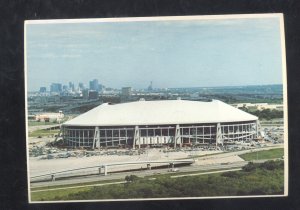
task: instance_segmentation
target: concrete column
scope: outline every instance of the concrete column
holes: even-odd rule
[[[170,163],[171,168],[174,169],[174,163]]]
[[[147,169],[150,170],[151,170],[151,164],[147,164]]]
[[[100,148],[99,134],[99,127],[97,126],[96,125],[94,133],[93,146],[92,148],[94,149],[96,145],[96,141],[98,143],[99,141],[99,146]]]
[[[176,148],[176,145],[178,141],[181,148],[182,144],[181,139],[180,128],[178,124],[177,123],[175,130],[175,137],[174,144],[174,148]]]
[[[217,123],[217,127],[216,131],[217,129],[216,136],[216,147],[218,144],[222,144],[223,146],[224,141],[221,127],[220,123]]]
[[[140,137],[139,130],[139,126],[135,126],[134,134],[133,147],[133,149],[134,147],[135,149],[137,142],[140,149]]]
[[[107,176],[107,165],[104,165],[104,175]]]
[[[260,130],[260,124],[259,120],[256,120],[256,138],[258,138]]]
[[[62,135],[64,141],[65,139],[64,135],[65,137],[64,132],[64,126],[63,128],[61,125],[60,130],[55,139],[54,142],[56,142],[58,138]]]

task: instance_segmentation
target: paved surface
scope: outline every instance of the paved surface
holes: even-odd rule
[[[36,192],[51,191],[66,189],[82,188],[86,187],[111,185],[118,184],[122,184],[127,182],[125,181],[119,181],[117,182],[106,183],[96,184],[89,184],[78,186],[63,187],[59,187],[48,189],[36,190],[32,190],[32,192]],[[171,178],[175,178],[189,176],[196,176],[209,174],[220,173],[232,171],[236,171],[243,170],[240,168],[235,169],[222,170],[207,172],[197,173],[193,173],[191,172],[190,174],[178,175],[170,176]],[[155,178],[151,179],[153,180],[157,179]],[[34,189],[33,187],[32,189]]]
[[[170,174],[174,173],[175,174],[174,172],[168,172],[168,169],[164,168],[164,169],[147,170],[139,171],[128,172],[116,173],[108,174],[107,176],[99,175],[95,175],[80,177],[69,179],[60,180],[43,182],[31,183],[31,188],[38,187],[52,186],[59,185],[64,185],[81,183],[97,181],[111,180],[118,179],[123,179],[128,175],[135,175],[139,177],[143,177],[151,175],[160,174]],[[178,172],[187,172],[204,171],[220,169],[228,169],[232,168],[241,167],[247,164],[249,162],[245,161],[241,161],[243,162],[232,163],[224,165],[220,164],[216,164],[203,166],[199,165],[195,165],[180,167],[180,171]]]
[[[238,168],[243,166],[247,164],[247,161],[237,161],[236,159],[232,162],[226,162],[229,158],[236,157],[241,154],[247,153],[248,151],[242,150],[244,151],[239,151],[227,153],[224,153],[207,156],[197,158],[195,164],[188,166],[180,167],[180,172],[189,172],[214,170],[218,169],[222,170],[225,169]],[[167,171],[169,170],[165,168],[163,169],[157,169],[136,171],[115,173],[110,173],[106,176],[100,175],[99,174],[95,175],[84,176],[68,178],[62,180],[50,181],[31,183],[31,187],[40,187],[47,186],[64,185],[82,183],[88,182],[109,180],[120,179],[124,179],[128,175],[134,174],[135,175],[141,177],[147,176],[155,174],[159,174],[172,173]],[[255,149],[251,152],[265,150],[283,147],[282,145],[275,145],[277,146]],[[215,162],[220,161],[219,164]],[[263,162],[264,160],[258,161]]]

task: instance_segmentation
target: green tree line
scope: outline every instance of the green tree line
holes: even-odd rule
[[[283,111],[266,109],[260,110],[249,110],[249,109],[245,107],[241,107],[243,108],[239,108],[242,110],[249,113],[254,115],[258,117],[260,118],[258,119],[264,119],[269,120],[279,118],[283,118]]]
[[[75,193],[60,197],[58,196],[53,199],[56,200],[78,200],[101,199],[117,199],[140,198],[156,198],[179,197],[195,197],[218,196],[231,196],[254,195],[268,195],[283,194],[284,184],[283,177],[284,173],[282,160],[275,161],[269,161],[259,164],[250,163],[244,167],[243,167],[241,171],[234,171],[222,173],[197,176],[189,176],[177,178],[172,178],[168,175],[163,175],[159,176],[154,180],[150,180],[146,178],[140,178],[133,175],[125,177],[126,183],[124,184],[109,186],[97,186],[88,191]]]

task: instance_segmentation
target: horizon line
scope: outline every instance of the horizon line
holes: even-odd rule
[[[205,86],[183,87],[173,87],[159,88],[155,88],[154,86],[153,90],[158,89],[185,89],[202,88],[225,88],[238,87],[261,86],[269,86],[282,85],[283,87],[283,83],[275,83],[271,84],[260,84],[242,85],[236,85],[214,86]],[[147,87],[143,88],[134,88],[130,86],[124,86],[124,87],[116,88],[111,88],[113,89],[120,90],[125,87],[129,87],[130,87],[135,90],[143,90],[147,89]],[[28,90],[28,92],[39,92],[39,90]],[[40,87],[44,87],[46,86],[42,86]],[[85,88],[88,89],[90,88]],[[61,82],[60,84],[62,84]],[[48,90],[47,92],[49,92]]]

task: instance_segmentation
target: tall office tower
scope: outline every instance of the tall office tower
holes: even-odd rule
[[[98,90],[101,91],[104,89],[104,86],[101,84],[98,85]]]
[[[62,84],[58,83],[52,83],[50,87],[50,92],[54,92],[58,93],[62,92]]]
[[[148,87],[148,91],[152,91],[153,89],[152,85],[152,81],[151,81],[149,86]]]
[[[68,86],[67,85],[63,85],[62,88],[63,91],[66,92],[68,91]]]
[[[99,91],[99,84],[97,79],[95,79],[89,82],[89,84],[90,87],[89,88],[90,90]]]
[[[75,88],[74,83],[70,82],[69,83],[69,90],[71,91],[75,91]]]
[[[41,93],[45,93],[46,91],[46,87],[40,87],[39,93],[40,92]]]
[[[79,83],[78,85],[78,89],[82,91],[84,88],[84,84],[83,83]]]

